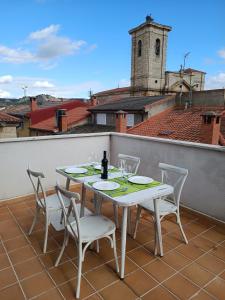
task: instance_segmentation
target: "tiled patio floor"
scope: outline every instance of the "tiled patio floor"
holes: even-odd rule
[[[127,242],[126,275],[124,281],[120,280],[114,270],[113,252],[106,240],[100,242],[100,253],[96,254],[92,249],[87,252],[83,266],[83,274],[81,290],[81,297],[91,300],[98,299],[114,300],[145,299],[161,300],[174,299],[225,299],[225,228],[186,211],[182,211],[182,222],[189,241],[188,245],[183,244],[174,218],[167,219],[162,223],[163,233],[164,257],[160,258],[153,255],[153,242],[154,234],[152,222],[148,216],[144,215],[140,224],[136,240],[129,238]],[[0,300],[36,299],[41,300],[75,299],[74,295],[76,272],[76,252],[74,242],[70,241],[60,265],[56,268],[53,266],[59,251],[62,242],[63,234],[50,229],[50,236],[47,254],[42,254],[43,236],[43,223],[38,224],[30,238],[27,233],[33,219],[34,205],[34,200],[4,202],[0,207]],[[103,214],[112,218],[112,207],[111,203],[104,203],[103,208]],[[118,254],[120,254],[120,231],[117,235]]]

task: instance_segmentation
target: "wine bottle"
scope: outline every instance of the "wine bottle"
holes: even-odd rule
[[[101,178],[104,179],[108,179],[108,162],[106,154],[106,151],[103,152],[103,157],[101,167]]]

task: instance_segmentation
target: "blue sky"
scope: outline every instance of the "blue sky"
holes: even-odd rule
[[[23,95],[23,86],[27,86],[27,94],[32,95],[43,93],[67,97],[87,97],[90,89],[95,92],[110,88],[129,85],[130,73],[130,53],[131,43],[128,30],[144,22],[147,14],[151,14],[156,22],[172,26],[173,30],[169,33],[167,59],[167,70],[178,70],[183,60],[183,55],[190,51],[186,66],[207,71],[206,88],[217,88],[225,86],[225,0],[178,1],[172,0],[141,0],[137,1],[131,0],[82,0],[1,0],[0,37],[0,97],[18,97]]]

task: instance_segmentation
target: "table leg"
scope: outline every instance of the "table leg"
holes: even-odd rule
[[[132,228],[131,223],[131,207],[128,207],[128,211],[127,222],[127,233],[132,236],[132,229],[131,226]]]
[[[159,250],[160,257],[161,256],[163,256],[163,250],[162,239],[161,226],[159,213],[158,208],[158,200],[160,199],[155,199],[153,200],[154,202],[155,220],[156,223],[157,235]]]
[[[69,190],[70,183],[70,179],[68,178],[67,177],[66,184],[66,190]]]
[[[123,207],[122,227],[121,230],[121,275],[121,279],[124,279],[125,268],[125,264],[126,246],[127,228],[127,219],[128,207]]]
[[[82,185],[82,190],[81,201],[80,216],[81,217],[85,216],[84,215],[85,202],[86,198],[86,189],[83,183]]]

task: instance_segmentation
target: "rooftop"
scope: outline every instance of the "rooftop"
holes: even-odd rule
[[[216,113],[220,113],[225,112],[225,108],[216,106],[217,107],[193,107],[185,110],[176,108],[170,108],[129,129],[128,128],[128,133],[132,134],[148,136],[157,137],[195,142],[201,142],[201,133],[200,129],[202,121],[200,116],[204,113],[212,110]],[[221,119],[221,133],[225,138],[225,115]]]
[[[3,112],[0,112],[0,123],[12,124],[16,124],[20,123],[20,119],[19,119],[8,114]]]
[[[146,106],[154,103],[161,100],[168,98],[168,96],[147,96],[143,97],[142,96],[138,97],[130,97],[124,98],[119,101],[116,101],[100,105],[95,106],[89,109],[91,111],[117,111],[121,110],[128,111],[144,111]]]
[[[120,88],[116,88],[112,89],[99,92],[94,94],[94,96],[100,96],[113,94],[120,93],[118,94],[125,92],[130,92],[131,87],[130,89],[130,87],[122,87]]]

